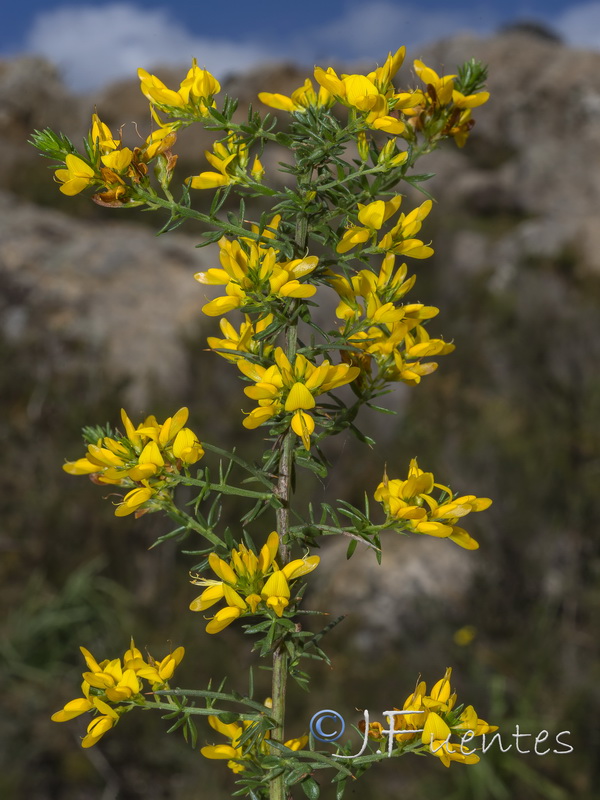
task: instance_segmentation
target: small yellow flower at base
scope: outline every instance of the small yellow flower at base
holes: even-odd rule
[[[284,742],[284,746],[294,751],[298,751],[304,749],[309,740],[309,736],[305,735],[304,736],[296,738],[291,739]]]
[[[125,495],[122,502],[116,508],[114,514],[118,517],[124,517],[136,512],[155,494],[156,491],[146,486],[138,488],[132,490]]]

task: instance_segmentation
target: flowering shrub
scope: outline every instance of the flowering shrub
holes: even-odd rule
[[[133,642],[122,658],[99,662],[84,648],[83,696],[69,702],[52,719],[62,722],[89,711],[93,716],[82,745],[90,748],[133,707],[162,709],[196,748],[198,716],[229,743],[206,744],[200,751],[205,758],[226,760],[239,785],[236,795],[284,800],[299,784],[309,798],[318,798],[320,770],[331,769],[340,799],[348,780],[388,755],[433,754],[447,767],[452,762],[477,763],[476,748],[466,752],[449,738],[469,732],[471,739],[494,730],[471,707],[458,706],[450,688],[450,669],[429,693],[420,681],[400,711],[422,714],[418,724],[407,716],[406,729],[394,735],[389,754],[379,752],[382,724],[371,723],[366,731],[370,752],[352,758],[346,745],[336,753],[318,750],[312,737],[285,738],[285,695],[289,677],[307,689],[310,676],[299,666],[305,658],[328,660],[320,641],[332,625],[313,635],[297,622],[307,581],[318,575],[319,556],[309,554],[317,534],[347,537],[349,558],[361,541],[381,559],[386,536],[420,534],[448,539],[471,551],[479,545],[458,523],[471,512],[486,510],[492,500],[456,493],[411,461],[406,479],[385,477],[372,490],[383,511],[355,507],[343,500],[323,505],[320,513],[303,520],[293,502],[293,476],[309,470],[324,478],[329,466],[320,447],[322,440],[346,430],[369,442],[355,424],[357,413],[399,381],[415,387],[438,367],[435,357],[452,353],[454,345],[428,332],[440,309],[407,299],[416,282],[412,264],[434,254],[426,235],[427,216],[434,213],[431,198],[413,206],[398,189],[402,182],[418,189],[428,176],[415,174],[415,164],[447,138],[464,147],[473,123],[472,110],[486,101],[484,68],[471,60],[452,75],[440,76],[420,61],[414,61],[415,79],[402,90],[393,85],[406,53],[401,47],[372,72],[338,76],[332,68],[316,68],[313,76],[289,96],[260,92],[262,105],[289,114],[287,129],[279,131],[272,115],[251,110],[246,122],[235,121],[236,102],[220,95],[219,81],[194,63],[176,90],[141,68],[138,74],[156,126],[140,147],[128,148],[95,114],[81,152],[64,136],[48,130],[34,133],[34,144],[55,163],[55,180],[65,196],[91,190],[94,202],[109,207],[169,210],[168,231],[190,218],[205,224],[201,245],[218,244],[219,263],[194,277],[200,284],[220,287],[221,293],[201,306],[207,317],[220,317],[220,336],[210,336],[207,343],[245,383],[243,393],[252,403],[233,424],[260,430],[268,444],[261,460],[252,464],[206,440],[208,432],[187,428],[188,408],[182,408],[161,424],[151,415],[136,426],[122,410],[122,429],[85,428],[86,455],[63,465],[66,471],[114,490],[116,517],[162,511],[178,523],[168,538],[199,535],[201,561],[191,569],[192,583],[203,587],[189,608],[201,614],[220,604],[206,620],[205,632],[214,636],[230,625],[242,625],[259,657],[272,663],[272,697],[260,703],[250,695],[211,689],[172,689],[168,684],[185,651],[180,647],[158,662],[142,655]],[[178,131],[195,123],[218,133],[212,150],[205,153],[210,169],[187,178],[175,196],[172,191]],[[285,188],[273,188],[261,157],[271,142],[289,149]],[[235,531],[221,527],[219,509],[234,494],[250,506]],[[337,294],[336,320],[323,330],[312,312],[323,290]],[[271,211],[248,221],[245,200],[268,199]],[[269,513],[274,519],[265,538],[250,533],[250,523]],[[197,491],[192,514],[180,502],[177,489],[181,484]],[[195,192],[214,192],[208,214],[193,208]],[[225,201],[235,193],[240,199],[239,212],[222,213]],[[237,324],[223,317],[238,314]]]

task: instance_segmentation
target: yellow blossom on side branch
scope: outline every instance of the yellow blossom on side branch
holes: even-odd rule
[[[416,459],[412,459],[406,480],[390,479],[385,474],[374,495],[376,500],[382,503],[390,524],[394,522],[400,523],[405,530],[441,538],[447,538],[464,548],[471,550],[476,549],[480,546],[463,528],[457,525],[458,521],[470,513],[486,510],[493,502],[488,498],[478,498],[473,495],[457,496],[448,487],[434,482],[434,474],[425,472],[419,468]],[[435,488],[441,491],[441,498],[437,502],[431,494]]]
[[[202,458],[204,450],[195,433],[185,426],[189,413],[185,407],[160,425],[154,416],[148,416],[136,429],[124,409],[120,410],[125,432],[124,436],[104,436],[88,446],[86,455],[78,460],[64,464],[63,469],[71,475],[89,475],[97,484],[108,484],[130,489],[116,508],[115,516],[123,516],[144,511],[158,510],[161,500],[167,499],[170,479]]]
[[[100,738],[119,722],[121,716],[129,711],[135,705],[145,705],[143,680],[148,680],[152,690],[168,688],[168,679],[172,677],[175,667],[183,660],[184,648],[180,647],[166,657],[158,664],[149,655],[147,663],[132,639],[129,648],[122,658],[97,662],[93,655],[84,647],[80,648],[88,670],[83,672],[82,692],[84,696],[70,701],[59,711],[53,714],[51,720],[57,722],[65,722],[90,711],[95,715],[87,727],[87,734],[82,741],[82,747],[88,748],[96,744]]]

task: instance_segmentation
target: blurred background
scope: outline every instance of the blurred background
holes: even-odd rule
[[[382,61],[389,50],[406,43],[409,56],[396,82],[416,84],[410,62],[417,57],[447,73],[471,56],[489,63],[491,102],[476,112],[477,123],[464,151],[449,143],[422,165],[437,176],[426,186],[438,200],[422,231],[436,249],[435,258],[409,266],[419,277],[412,298],[442,308],[430,330],[456,342],[457,349],[419,388],[398,387],[387,400],[398,416],[363,414],[360,426],[380,443],[376,451],[339,436],[328,450],[335,467],[326,485],[305,483],[301,501],[341,498],[357,503],[379,483],[385,462],[390,476],[403,476],[411,457],[459,492],[493,497],[495,505],[465,526],[482,544],[477,553],[424,537],[387,537],[382,567],[366,552],[346,562],[344,542],[323,542],[323,564],[307,605],[347,616],[328,641],[333,668],[316,669],[312,695],[291,689],[289,736],[303,735],[314,711],[335,708],[350,722],[402,704],[420,673],[430,686],[452,665],[459,700],[474,704],[482,717],[499,725],[506,745],[514,732],[550,731],[550,747],[561,730],[574,752],[541,756],[491,749],[477,767],[444,767],[434,759],[395,759],[372,770],[350,797],[467,800],[565,800],[598,797],[600,560],[598,503],[600,386],[600,3],[522,2],[395,3],[303,2],[300,10],[270,1],[254,5],[174,2],[53,4],[40,0],[5,8],[0,36],[0,393],[1,633],[0,796],[9,800],[189,800],[230,797],[234,781],[224,764],[205,761],[156,715],[132,713],[91,751],[78,747],[85,722],[56,725],[48,717],[79,692],[82,644],[99,659],[121,655],[132,636],[158,658],[182,643],[187,650],[176,684],[194,688],[228,673],[231,687],[244,691],[248,665],[255,663],[243,634],[232,628],[208,640],[199,617],[186,609],[198,592],[187,580],[195,559],[170,543],[148,553],[150,543],[169,528],[156,516],[116,519],[98,487],[62,473],[63,460],[80,457],[82,425],[117,421],[122,404],[135,421],[152,412],[163,418],[185,403],[191,410],[190,426],[202,437],[252,456],[261,442],[239,425],[242,394],[233,370],[203,348],[216,323],[200,314],[205,292],[191,277],[197,269],[216,265],[214,251],[196,249],[193,225],[157,239],[160,217],[98,208],[85,197],[64,198],[43,161],[26,142],[33,128],[54,127],[81,142],[93,111],[131,142],[150,128],[149,112],[134,75],[138,66],[154,69],[168,85],[178,85],[194,55],[244,107],[259,91],[290,92],[311,74],[313,63],[354,69]],[[210,138],[192,128],[178,143],[180,177],[199,173]],[[245,509],[230,504],[224,521],[233,526]],[[273,175],[280,153],[267,153],[267,173]],[[268,674],[259,672],[258,693],[267,694]],[[200,744],[215,742],[211,730],[201,727]]]

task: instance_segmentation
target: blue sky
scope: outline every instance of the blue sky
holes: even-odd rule
[[[351,61],[380,61],[388,51],[402,44],[419,45],[460,31],[488,35],[504,24],[520,20],[536,20],[549,25],[573,45],[600,49],[600,1],[554,0],[426,0],[302,0],[293,3],[282,0],[225,0],[208,2],[200,0],[87,0],[30,0],[5,4],[0,29],[0,55],[41,54],[58,64],[71,88],[81,91],[95,89],[110,80],[133,75],[139,65],[148,69],[160,64],[187,65],[193,56],[219,77],[231,71],[243,70],[265,61],[291,60],[307,66],[331,60]]]

